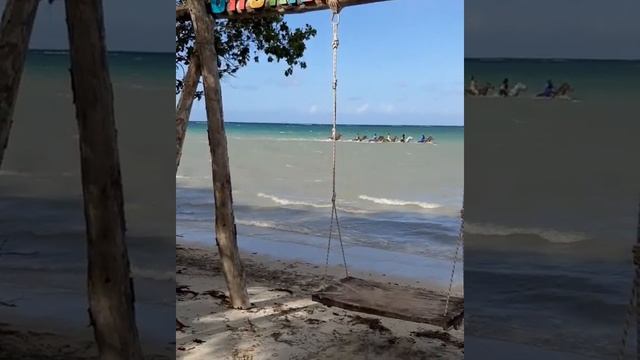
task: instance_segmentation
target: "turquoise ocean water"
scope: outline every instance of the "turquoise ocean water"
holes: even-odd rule
[[[225,129],[229,137],[238,138],[270,139],[281,140],[328,140],[332,129],[332,125],[318,124],[281,124],[259,123],[238,123],[230,122],[225,124]],[[369,125],[337,125],[337,131],[343,135],[342,141],[352,140],[358,136],[366,136],[371,139],[374,135],[383,136],[396,136],[400,137],[404,134],[408,137],[412,137],[414,142],[419,139],[421,135],[432,136],[442,142],[463,142],[463,128],[458,126],[391,126]],[[192,122],[190,132],[206,131],[206,122]]]
[[[337,193],[342,232],[348,259],[354,269],[385,272],[400,276],[408,276],[439,283],[447,282],[460,226],[459,213],[462,203],[463,175],[463,127],[338,125],[338,131],[344,138],[337,145]],[[278,257],[302,259],[316,263],[323,262],[330,222],[331,176],[331,125],[323,125],[236,123],[230,122],[224,124],[227,134],[240,248]],[[212,231],[213,205],[206,123],[190,122],[177,180],[177,231],[185,238],[213,245]],[[372,143],[351,141],[357,135],[370,137],[374,135],[414,137],[412,143]],[[435,144],[419,144],[414,141],[423,134],[433,136]],[[336,249],[331,258],[331,263],[338,264],[341,259]],[[460,284],[463,276],[458,271],[457,278]]]

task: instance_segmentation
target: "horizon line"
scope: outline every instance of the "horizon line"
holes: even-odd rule
[[[440,125],[436,124],[432,125],[420,125],[400,124],[396,125],[384,124],[338,124],[336,125],[349,126],[379,126],[402,127],[464,127],[464,125]],[[226,121],[225,119],[224,123],[244,124],[263,125],[261,124],[278,125],[302,125],[306,126],[313,125],[323,125],[330,126],[333,124],[327,123],[298,123],[276,122],[255,122],[233,121]],[[200,123],[207,123],[207,120],[189,120],[189,122]]]

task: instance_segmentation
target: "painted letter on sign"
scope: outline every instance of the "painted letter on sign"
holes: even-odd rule
[[[249,7],[253,8],[254,9],[258,9],[264,7],[265,3],[265,0],[249,0]]]
[[[226,0],[211,0],[211,8],[214,14],[219,14],[225,12],[226,8]]]

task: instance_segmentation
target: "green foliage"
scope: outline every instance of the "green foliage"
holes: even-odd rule
[[[316,35],[316,30],[307,24],[304,28],[291,29],[280,14],[274,15],[236,19],[219,19],[215,21],[215,45],[218,58],[219,77],[228,76],[233,76],[237,71],[251,62],[258,62],[265,57],[268,62],[284,62],[288,65],[284,72],[285,76],[292,75],[295,67],[306,68],[306,63],[302,60],[306,47],[305,42]],[[183,69],[189,65],[189,61],[194,49],[195,35],[190,21],[181,21],[176,23],[176,69]],[[180,92],[183,85],[182,80],[178,78],[184,71],[176,72],[176,95]],[[195,95],[199,98],[203,94],[199,93]]]

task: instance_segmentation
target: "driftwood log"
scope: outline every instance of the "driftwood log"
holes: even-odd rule
[[[224,125],[221,88],[219,77],[213,31],[214,27],[213,20],[206,11],[205,3],[201,0],[186,0],[190,12],[196,38],[195,45],[200,62],[204,87],[204,95],[207,117],[208,135],[212,164],[212,172],[215,206],[215,226],[216,240],[225,278],[229,291],[231,304],[233,308],[245,309],[250,306],[244,271],[239,254],[237,242],[237,235],[233,210],[232,189],[228,155],[227,142]]]
[[[305,13],[311,11],[325,10],[330,8],[329,7],[326,0],[317,0],[314,2],[302,3],[298,1],[299,5],[279,5],[275,7],[266,6],[262,9],[253,9],[246,6],[247,10],[243,12],[234,12],[230,14],[227,12],[213,15],[217,18],[237,18],[259,16],[276,13],[283,14],[296,14]],[[390,0],[340,0],[340,7],[343,8],[356,5],[361,5],[379,2],[388,1]],[[190,19],[188,6],[184,5],[178,5],[176,8],[176,21],[184,21]],[[208,10],[210,7],[210,0],[202,0],[203,4],[205,4]],[[268,0],[264,2],[268,3]]]
[[[29,42],[38,6],[40,0],[7,0],[0,25],[0,167],[2,163],[7,145],[13,120],[13,115],[20,82],[23,71]]]
[[[66,9],[71,61],[71,77],[79,134],[85,218],[88,246],[88,284],[89,312],[101,360],[123,359],[142,360],[142,354],[134,312],[134,292],[125,240],[125,224],[122,187],[116,131],[112,87],[108,69],[105,45],[102,1],[66,0]]]

